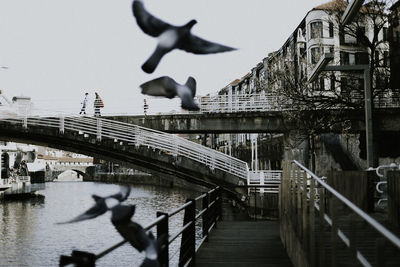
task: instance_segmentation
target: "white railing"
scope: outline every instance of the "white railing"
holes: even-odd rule
[[[249,173],[247,183],[248,185],[263,186],[258,189],[255,190],[250,187],[249,190],[248,188],[249,193],[254,191],[262,193],[278,193],[279,185],[281,182],[282,171],[280,170],[260,170],[258,171],[249,171]]]
[[[203,164],[212,169],[217,169],[237,176],[247,180],[248,172],[248,166],[246,162],[240,160],[220,152],[190,141],[172,134],[166,133],[130,124],[101,118],[76,116],[74,117],[24,117],[4,119],[0,119],[0,121],[5,121],[11,123],[18,124],[26,128],[33,126],[49,127],[58,129],[60,133],[64,133],[66,130],[75,131],[86,136],[95,135],[99,141],[104,138],[113,140],[116,142],[124,142],[131,145],[140,146],[146,146],[153,149],[158,149],[168,154],[175,156],[182,156]]]
[[[287,108],[278,103],[283,103],[283,97],[275,94],[246,94],[244,95],[221,95],[201,97],[197,97],[201,113],[219,113],[242,112],[267,111],[278,111]]]
[[[221,95],[198,97],[197,98],[200,108],[200,113],[220,113],[243,112],[266,111],[283,111],[292,109],[291,100],[286,97],[277,95],[272,93],[266,94],[256,94],[234,95]],[[374,98],[374,108],[400,108],[400,96],[395,96],[390,92],[388,93],[382,93],[375,97]],[[354,103],[363,103],[363,95],[358,94],[351,97],[351,101]]]

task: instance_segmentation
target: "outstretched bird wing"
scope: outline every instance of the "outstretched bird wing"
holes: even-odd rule
[[[216,53],[232,51],[232,50],[236,50],[236,48],[234,48],[211,42],[198,37],[194,35],[190,35],[185,41],[181,42],[179,48],[188,52],[190,52],[196,54],[205,54]]]
[[[116,199],[120,202],[125,201],[128,197],[130,195],[131,189],[129,186],[121,186],[120,188],[120,192],[110,196],[111,197]]]
[[[81,221],[95,218],[103,214],[108,210],[104,201],[99,201],[93,206],[85,212],[82,214],[69,221],[58,223],[56,224],[64,224],[77,222]]]
[[[158,78],[157,78],[142,84],[140,86],[142,89],[142,94],[145,94],[153,96],[163,96],[168,98],[172,98],[176,96],[177,92],[176,88],[178,84],[171,78],[167,76],[163,76]]]
[[[140,0],[134,0],[132,6],[133,13],[139,26],[145,33],[155,37],[159,36],[165,29],[171,26],[171,25],[159,19],[152,15],[144,8],[144,3]]]

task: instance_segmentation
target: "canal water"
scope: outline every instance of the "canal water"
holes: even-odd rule
[[[69,224],[59,225],[55,223],[69,220],[82,213],[94,204],[91,194],[103,196],[119,192],[119,185],[87,182],[65,182],[63,183],[47,183],[45,190],[38,192],[39,196],[28,200],[8,201],[0,204],[0,266],[58,266],[59,255],[70,255],[73,249],[87,251],[93,253],[98,253],[123,239],[116,231],[110,221],[110,212],[95,219]],[[136,205],[136,212],[133,219],[144,226],[155,219],[157,211],[168,212],[184,204],[187,198],[195,197],[200,194],[193,191],[178,189],[163,188],[151,186],[132,186],[131,195],[125,203]],[[138,252],[127,243],[96,262],[96,266],[139,266],[144,256]],[[183,214],[179,214],[170,219],[170,232],[181,227],[183,220]],[[173,262],[177,262],[179,255],[178,249],[180,240],[173,243],[170,249],[170,257]]]

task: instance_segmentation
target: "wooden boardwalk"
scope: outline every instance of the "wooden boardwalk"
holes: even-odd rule
[[[282,244],[279,235],[279,221],[222,221],[218,223],[218,228],[212,230],[208,242],[204,242],[200,248],[196,256],[196,262],[195,266],[204,266],[211,267],[215,266],[246,267],[270,267],[275,266],[284,267],[292,265]]]

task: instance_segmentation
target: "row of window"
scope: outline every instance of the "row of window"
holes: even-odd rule
[[[321,38],[325,37],[326,38],[333,38],[334,36],[334,25],[332,22],[328,22],[328,35],[324,37],[323,22],[321,21],[310,22],[310,39]],[[340,30],[340,36],[339,36],[341,44],[347,43],[349,42],[348,38],[349,37],[345,35],[343,30]],[[383,35],[382,38],[383,41],[388,41],[389,31],[388,27],[383,27],[382,32]],[[359,34],[364,35],[366,31],[365,27],[359,27]],[[358,42],[361,40],[357,38],[354,42]]]

